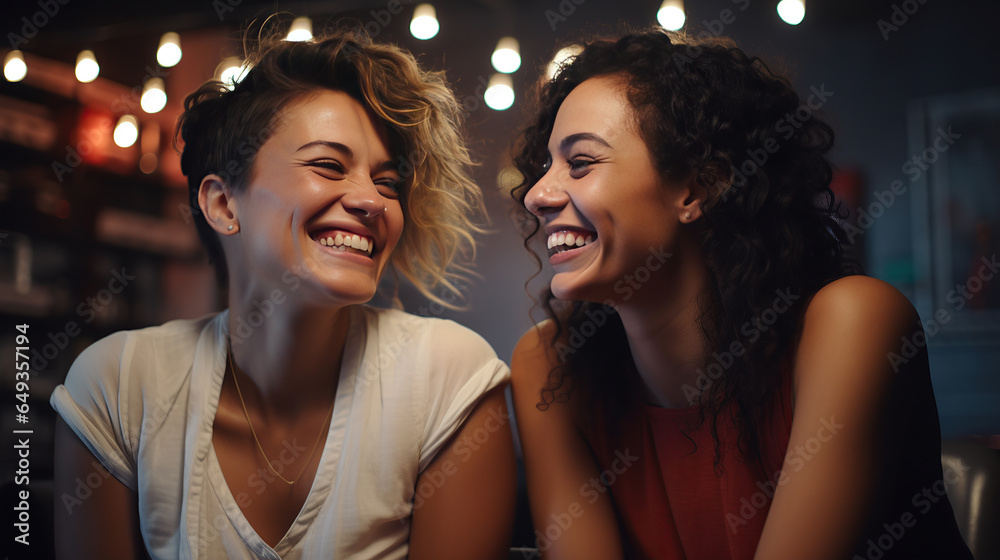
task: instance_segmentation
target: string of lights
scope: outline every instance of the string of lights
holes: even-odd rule
[[[487,106],[496,111],[504,111],[513,106],[516,100],[513,76],[521,67],[520,45],[516,37],[504,36],[499,39],[491,56],[492,72],[482,96]],[[413,37],[422,41],[431,40],[439,34],[441,27],[435,7],[428,3],[416,5],[408,28]],[[167,96],[163,77],[149,77],[143,84],[139,107],[149,115],[163,110],[167,103]],[[157,63],[164,69],[178,65],[183,56],[180,34],[166,31],[161,37],[156,54]],[[664,0],[655,15],[657,22],[667,30],[681,30],[687,19],[683,0]],[[140,120],[131,114],[119,114],[113,135],[115,143],[122,148],[128,148],[136,143],[141,134]],[[215,77],[232,89],[251,69],[240,57],[227,57],[216,66]],[[5,57],[3,71],[5,79],[12,83],[24,80],[31,70],[22,50],[10,50]],[[79,52],[75,66],[75,77],[81,83],[92,83],[100,74],[100,66],[93,50],[86,49]],[[789,25],[798,25],[805,19],[805,0],[781,0],[775,5],[778,16]],[[286,39],[290,41],[309,41],[313,39],[313,23],[309,17],[299,16],[291,22]],[[551,79],[565,61],[579,52],[579,45],[570,45],[558,51],[546,67],[546,78]]]

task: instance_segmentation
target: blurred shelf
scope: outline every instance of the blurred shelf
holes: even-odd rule
[[[42,286],[33,286],[27,291],[16,290],[13,285],[0,285],[0,313],[29,317],[44,317],[53,313],[56,303],[56,298],[52,289]]]

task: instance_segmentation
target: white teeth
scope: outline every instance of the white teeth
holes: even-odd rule
[[[563,246],[567,249],[571,248],[582,247],[591,243],[594,241],[594,236],[590,234],[585,235],[581,233],[576,234],[569,232],[554,232],[547,239],[547,248],[551,249]]]
[[[370,256],[374,248],[374,241],[362,236],[349,234],[337,233],[336,236],[332,236],[322,237],[318,240],[321,245],[331,247],[343,251],[349,248],[364,252]]]

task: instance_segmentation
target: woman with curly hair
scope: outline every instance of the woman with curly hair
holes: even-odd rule
[[[181,160],[199,233],[228,288],[228,309],[215,315],[110,335],[83,352],[51,399],[60,416],[56,441],[56,493],[64,498],[56,523],[61,558],[311,559],[316,558],[505,558],[509,544],[514,509],[515,467],[503,393],[509,370],[481,337],[453,322],[367,306],[389,266],[437,301],[454,300],[456,266],[471,256],[482,208],[481,193],[467,174],[470,159],[459,132],[460,108],[441,75],[420,70],[410,53],[343,32],[312,42],[265,41],[251,60],[253,69],[232,89],[210,81],[187,98],[178,130],[184,144]],[[72,499],[78,481],[102,480],[88,498]]]
[[[922,326],[909,301],[889,285],[861,274],[844,255],[827,154],[833,143],[832,129],[809,111],[820,99],[800,99],[788,81],[723,38],[696,39],[652,29],[611,40],[592,40],[540,90],[540,108],[524,133],[514,159],[525,180],[513,193],[535,224],[525,243],[541,238],[554,274],[543,302],[548,319],[522,336],[512,359],[512,385],[538,545],[549,558],[613,560],[617,557],[719,559],[969,558],[943,489],[939,428],[925,349],[902,364],[889,359]]]

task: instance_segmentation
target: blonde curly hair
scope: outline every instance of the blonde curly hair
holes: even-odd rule
[[[223,285],[228,281],[228,272],[220,241],[203,216],[197,201],[201,181],[207,174],[221,175],[236,192],[247,187],[256,153],[277,127],[281,111],[292,102],[319,89],[344,91],[368,107],[387,126],[391,149],[405,182],[400,194],[405,224],[400,242],[390,259],[394,269],[431,300],[450,308],[461,294],[457,284],[470,273],[476,250],[474,235],[483,231],[486,215],[482,192],[468,174],[472,161],[460,131],[464,113],[441,72],[423,71],[409,52],[393,45],[376,43],[361,32],[338,31],[310,42],[289,42],[275,36],[259,41],[246,58],[252,69],[236,84],[208,81],[188,97],[176,131],[183,141],[181,168],[188,179],[190,208],[200,237]]]

